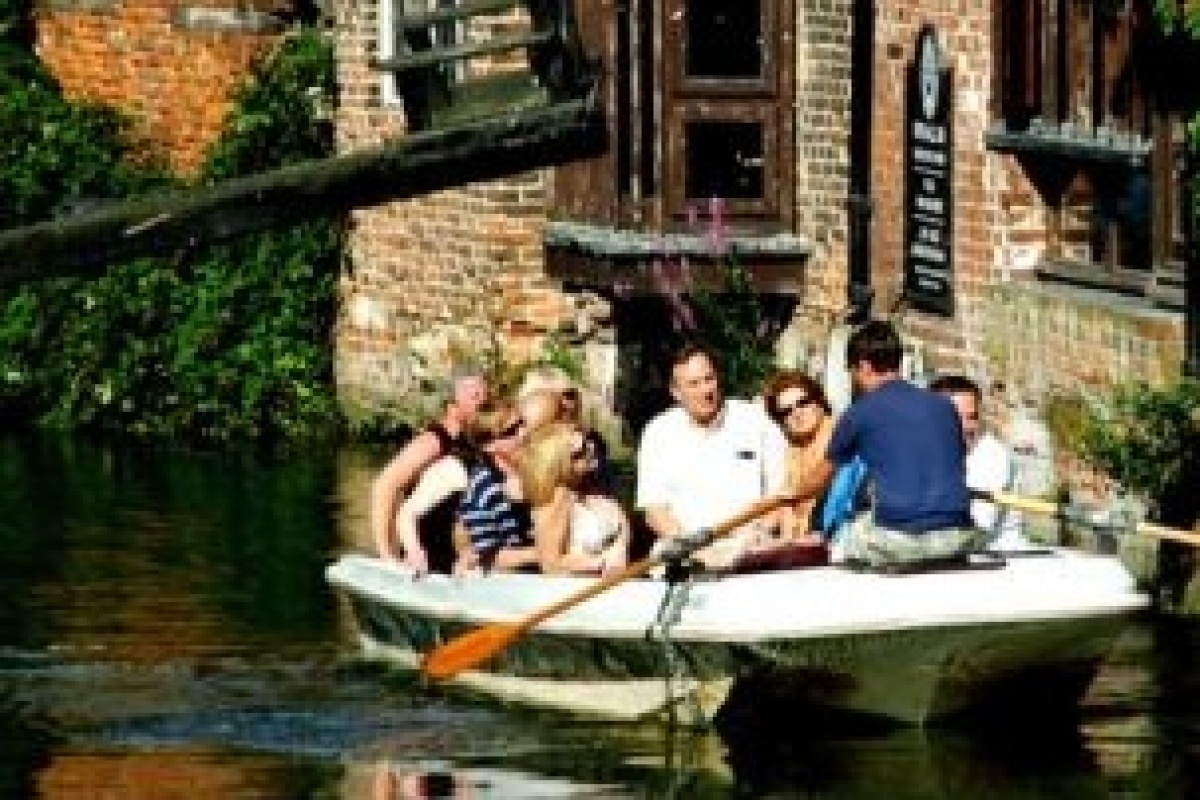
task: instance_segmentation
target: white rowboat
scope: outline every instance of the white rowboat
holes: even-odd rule
[[[1016,690],[1026,703],[1076,703],[1117,635],[1150,601],[1115,557],[1052,548],[978,561],[965,568],[897,575],[855,571],[837,566],[702,578],[680,585],[672,596],[676,613],[664,630],[660,622],[669,584],[653,579],[627,581],[543,622],[479,669],[457,675],[455,683],[499,699],[612,719],[635,719],[670,713],[686,723],[712,720],[739,684],[765,687],[781,698],[921,725],[1003,701]],[[365,653],[416,670],[421,654],[481,624],[513,622],[590,584],[593,579],[516,574],[463,578],[435,575],[415,580],[378,558],[351,554],[330,565],[326,577],[350,601]]]

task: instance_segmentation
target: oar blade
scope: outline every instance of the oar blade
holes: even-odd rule
[[[421,663],[421,672],[431,679],[446,680],[480,665],[493,658],[503,650],[520,634],[521,630],[517,625],[500,623],[484,626],[457,637],[440,645],[425,655]]]

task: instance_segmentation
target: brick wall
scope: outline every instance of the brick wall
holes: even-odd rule
[[[990,3],[978,2],[924,2],[878,3],[876,52],[873,186],[875,205],[871,248],[873,281],[878,299],[877,312],[889,308],[899,292],[902,279],[904,231],[904,161],[907,70],[913,59],[918,33],[923,25],[933,25],[953,79],[953,259],[956,317],[949,325],[935,318],[913,313],[904,317],[906,331],[926,343],[926,358],[936,363],[978,352],[982,342],[985,288],[994,279],[995,251],[991,235],[998,229],[996,190],[990,159],[983,149],[983,135],[989,123],[988,105],[991,68]]]
[[[252,59],[278,35],[279,22],[261,10],[269,1],[235,2],[224,0],[40,0],[37,22],[37,51],[69,97],[97,101],[120,108],[134,120],[134,133],[156,147],[173,168],[185,173],[195,170],[228,113],[230,95],[239,83]]]
[[[846,292],[848,224],[846,201],[849,193],[850,43],[853,0],[797,3],[796,158],[796,218],[798,231],[809,237],[815,247],[804,291],[804,304],[813,315],[842,308]]]
[[[986,150],[984,138],[989,127],[993,48],[991,15],[997,3],[984,0],[903,0],[877,4],[873,102],[871,272],[876,295],[875,314],[888,314],[902,281],[904,189],[903,161],[906,72],[922,25],[933,24],[953,75],[954,213],[953,261],[956,313],[950,320],[908,309],[896,317],[927,372],[964,371],[988,386],[1003,387],[989,398],[989,413],[1001,424],[1017,404],[1038,410],[1052,394],[1082,389],[1098,396],[1123,379],[1140,378],[1160,384],[1179,376],[1183,355],[1183,315],[1111,293],[1039,282],[1033,271],[1047,248],[1048,210],[1018,160]],[[833,176],[844,167],[848,131],[823,127],[822,104],[842,105],[835,83],[815,76],[847,72],[850,56],[846,32],[836,28],[848,18],[850,3],[798,3],[797,190],[798,231],[818,244],[795,325],[803,344],[790,343],[791,362],[819,367],[830,320],[820,307],[839,308],[847,269],[844,220],[845,186]],[[816,185],[827,168],[833,169],[823,191]],[[812,157],[819,151],[832,154],[823,164]],[[848,114],[841,114],[837,123],[848,126]]]
[[[557,329],[569,316],[569,303],[555,282],[545,276],[541,236],[552,200],[550,172],[540,171],[354,212],[351,219],[350,254],[340,287],[340,313],[335,332],[339,392],[350,413],[388,411],[414,419],[429,414],[436,399],[436,378],[446,373],[450,361],[485,356],[497,346],[507,360],[519,360],[537,348],[544,334]],[[338,124],[338,152],[350,152],[405,133],[403,109],[381,90],[381,76],[369,63],[378,50],[378,10],[374,0],[346,0],[336,5],[337,49],[341,103]]]

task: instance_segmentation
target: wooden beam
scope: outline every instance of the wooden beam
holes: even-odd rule
[[[161,253],[201,245],[311,217],[365,207],[589,157],[604,151],[605,124],[596,103],[579,99],[444,131],[430,131],[408,136],[367,151],[303,162],[202,188],[138,197],[101,206],[91,211],[0,232],[0,283],[100,271],[110,262],[140,254]]]

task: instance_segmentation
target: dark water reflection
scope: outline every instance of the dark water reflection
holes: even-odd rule
[[[340,798],[344,800],[426,797],[960,797],[1067,798],[1196,796],[1200,720],[1199,627],[1157,624],[1130,631],[1098,680],[1079,720],[1036,721],[963,733],[900,731],[847,733],[818,730],[804,718],[728,726],[723,735],[597,724],[467,703],[358,663],[347,618],[321,578],[326,561],[363,535],[366,481],[378,459],[361,452],[311,453],[283,458],[154,452],[39,439],[6,439],[0,450],[0,798]]]

